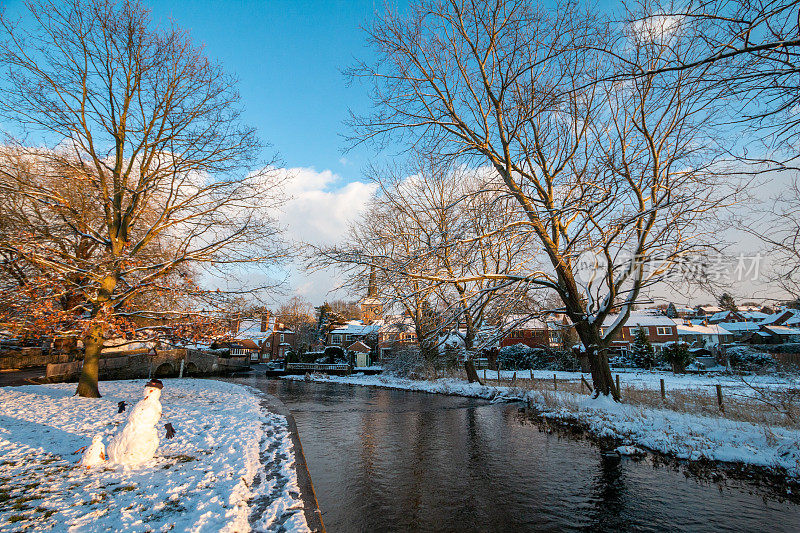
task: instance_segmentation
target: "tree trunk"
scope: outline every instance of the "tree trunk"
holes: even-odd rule
[[[101,397],[98,387],[99,373],[99,361],[100,355],[104,342],[102,327],[100,324],[93,324],[89,329],[84,339],[84,361],[76,393],[81,397],[96,398]]]
[[[619,393],[616,389],[610,369],[608,359],[606,346],[598,331],[593,326],[586,326],[577,330],[578,334],[583,344],[587,351],[595,394],[596,397],[601,394],[606,395],[611,395],[615,401],[620,401]]]

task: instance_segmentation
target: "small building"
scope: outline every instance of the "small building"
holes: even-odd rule
[[[354,364],[355,367],[365,367],[370,366],[370,358],[369,356],[372,350],[370,347],[361,341],[356,341],[356,342],[347,347],[348,352],[355,353]]]

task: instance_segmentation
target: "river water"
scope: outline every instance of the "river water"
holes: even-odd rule
[[[748,483],[728,480],[722,484],[703,482],[673,467],[654,465],[652,461],[602,457],[598,447],[584,439],[564,436],[541,427],[519,412],[519,404],[493,404],[479,400],[449,396],[322,383],[249,378],[240,380],[279,397],[295,416],[308,465],[327,530],[331,533],[373,531],[754,531],[800,531],[800,505],[779,501]]]

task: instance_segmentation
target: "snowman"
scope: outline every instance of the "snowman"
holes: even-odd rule
[[[88,468],[94,466],[104,463],[106,459],[105,446],[102,440],[102,435],[94,435],[92,442],[85,450],[80,462],[81,465]]]
[[[145,385],[143,399],[138,402],[132,410],[122,431],[112,439],[107,448],[108,460],[113,463],[129,466],[136,466],[152,459],[159,442],[156,425],[161,417],[162,411],[160,397],[163,384],[159,379],[153,379]]]

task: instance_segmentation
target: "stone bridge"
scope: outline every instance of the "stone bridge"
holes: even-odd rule
[[[249,361],[247,357],[224,357],[217,353],[191,349],[171,349],[164,350],[136,350],[102,355],[99,362],[100,379],[129,379],[153,377],[171,377],[178,376],[183,364],[183,376],[228,375],[238,371],[243,371],[249,369]],[[46,377],[50,381],[67,381],[77,379],[82,367],[82,360],[63,363],[51,363],[47,365]]]

